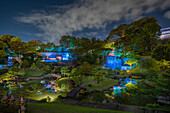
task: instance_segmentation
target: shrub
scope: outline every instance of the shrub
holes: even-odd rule
[[[92,84],[88,84],[88,87],[92,87]]]
[[[37,65],[36,67],[35,63],[32,64],[30,69],[32,70],[36,70],[37,69]]]
[[[166,61],[170,61],[170,51],[169,53],[170,49],[170,46],[167,44],[161,44],[159,45],[153,50],[151,55],[152,57],[153,58],[154,58],[159,61],[163,59],[168,60]]]
[[[104,93],[102,92],[96,92],[98,93],[94,93],[91,95],[94,101],[97,102],[101,102],[106,98]]]
[[[39,101],[44,103],[47,102],[47,98],[44,98]]]
[[[138,64],[139,68],[139,70],[140,68],[142,72],[144,71],[153,70],[151,69],[158,70],[159,68],[158,61],[154,60],[156,59],[149,58],[148,59],[142,60],[140,60]]]
[[[30,65],[30,63],[25,59],[24,59],[21,66],[24,68],[31,66]]]

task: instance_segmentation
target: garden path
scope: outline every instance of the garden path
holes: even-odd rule
[[[84,86],[85,85],[89,82],[95,81],[93,80],[89,80],[91,81],[87,81],[83,83],[78,87],[77,87],[70,91],[66,97],[67,98],[75,98],[76,96]]]

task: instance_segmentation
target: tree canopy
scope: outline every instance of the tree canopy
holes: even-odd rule
[[[121,44],[123,44],[124,49],[128,49],[130,46],[131,45],[135,45],[140,55],[150,55],[151,53],[151,52],[158,43],[158,40],[157,40],[160,34],[160,30],[161,28],[158,23],[158,20],[156,18],[152,17],[147,17],[140,19],[131,23],[132,24],[124,24],[120,25],[116,28],[110,31],[109,36],[106,38],[109,39],[113,37],[115,38],[119,37],[118,38],[115,45],[117,45],[117,47],[120,47]]]

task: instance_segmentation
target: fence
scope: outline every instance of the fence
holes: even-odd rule
[[[26,101],[23,97],[19,97],[17,100],[12,94],[10,98],[6,95],[4,95],[2,99],[0,96],[0,103],[3,103],[5,107],[9,107],[10,106],[11,107],[18,106],[18,113],[25,113],[26,111]]]

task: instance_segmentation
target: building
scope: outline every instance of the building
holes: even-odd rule
[[[170,27],[166,28],[161,29],[161,34],[160,39],[166,39],[170,38]]]

